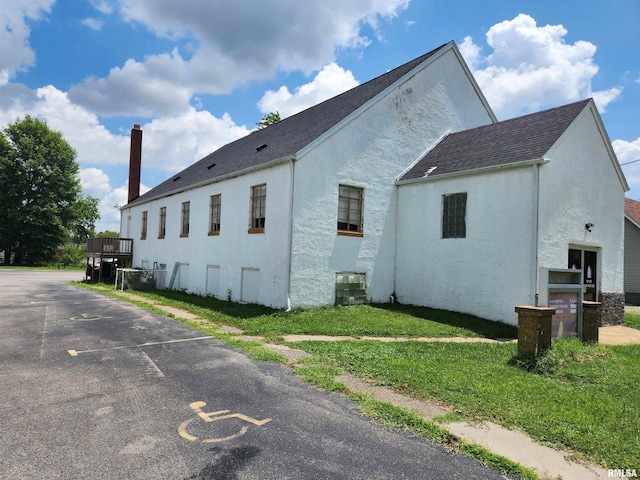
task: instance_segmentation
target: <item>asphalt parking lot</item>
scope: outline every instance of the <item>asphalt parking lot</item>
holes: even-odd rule
[[[163,316],[152,314],[132,305],[66,284],[67,279],[81,280],[83,273],[0,271],[0,479],[46,478],[135,479],[398,479],[499,479],[505,477],[465,457],[453,454],[407,432],[392,431],[363,416],[342,395],[325,392],[300,381],[281,365],[255,362],[221,342]]]

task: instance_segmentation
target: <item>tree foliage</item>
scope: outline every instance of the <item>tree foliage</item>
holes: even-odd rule
[[[279,122],[281,119],[279,112],[275,111],[264,115],[259,122],[256,122],[257,130],[262,129]]]
[[[28,263],[34,264],[46,262],[54,257],[56,248],[72,239],[76,242],[83,242],[99,217],[97,208],[98,200],[91,197],[82,197],[80,193],[79,166],[76,160],[76,152],[64,139],[61,133],[53,131],[42,121],[29,116],[8,125],[0,135],[0,232],[0,249],[5,250],[5,263]]]

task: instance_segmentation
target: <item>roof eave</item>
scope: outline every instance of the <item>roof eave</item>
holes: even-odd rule
[[[625,218],[630,221],[633,225],[640,229],[640,225],[634,218],[629,215],[625,213]]]
[[[181,193],[215,183],[258,171],[264,169],[270,168],[285,163],[296,160],[295,154],[292,154],[257,165],[223,175],[222,175],[183,187],[164,194],[160,194],[141,201],[137,202],[141,197],[126,205],[121,207],[121,211],[125,209],[145,204],[161,198],[166,198]]]
[[[460,177],[486,174],[509,169],[521,168],[534,165],[541,165],[549,162],[549,158],[543,157],[544,158],[539,158],[516,162],[468,170],[452,172],[443,174],[432,175],[428,175],[421,177],[395,181],[396,185],[400,186],[404,185],[429,182]]]

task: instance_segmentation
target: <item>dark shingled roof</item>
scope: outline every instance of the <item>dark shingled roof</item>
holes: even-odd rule
[[[129,206],[186,189],[192,186],[275,161],[294,154],[344,119],[357,109],[417,67],[449,44],[445,44],[428,53],[337,96],[316,105],[272,125],[225,145],[157,186],[145,194],[130,202]]]
[[[426,176],[430,178],[442,175],[462,172],[542,158],[557,141],[575,119],[591,101],[588,99],[571,104],[448,135],[402,176],[400,180],[418,179]]]

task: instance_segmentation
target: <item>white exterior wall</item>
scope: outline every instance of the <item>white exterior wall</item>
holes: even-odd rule
[[[591,110],[584,111],[546,157],[551,160],[540,169],[539,274],[538,286],[541,306],[547,305],[547,294],[541,268],[567,268],[569,247],[593,249],[598,249],[598,290],[606,292],[624,292],[624,187],[616,172],[607,146],[608,140],[598,128],[598,123]],[[587,222],[595,224],[590,233],[584,226]]]
[[[483,318],[517,324],[517,316],[514,311],[515,305],[532,304],[531,286],[534,281],[532,259],[532,236],[534,231],[532,206],[535,195],[535,165],[488,173],[408,184],[399,186],[399,227],[396,284],[398,299],[401,303],[420,305],[472,314]],[[466,227],[466,238],[442,238],[442,195],[467,192]]]
[[[207,294],[207,281],[218,284],[215,296],[226,299],[230,289],[232,301],[241,301],[241,295],[243,268],[248,273],[244,276],[252,282],[255,278],[255,269],[259,269],[258,303],[281,308],[287,305],[288,261],[288,243],[291,175],[290,166],[286,163],[145,203],[122,211],[121,235],[134,238],[133,266],[151,268],[154,262],[167,265],[167,286],[169,285],[175,262],[189,265],[179,270],[187,273],[188,279],[180,278],[175,281],[174,288],[186,288],[190,293]],[[263,234],[249,234],[251,186],[262,184],[267,184],[265,228]],[[209,236],[209,197],[221,193],[221,227],[219,236]],[[188,237],[180,239],[181,204],[190,200],[190,231]],[[167,207],[166,234],[165,239],[158,239],[159,221],[159,211],[162,206]],[[140,240],[142,213],[148,211],[147,240]],[[214,275],[207,266],[220,268]]]
[[[394,291],[397,201],[394,180],[447,131],[456,131],[490,123],[492,119],[453,52],[449,51],[421,72],[409,79],[395,91],[383,98],[328,138],[301,155],[295,166],[295,189],[293,233],[291,298],[293,306],[311,306],[335,303],[335,272],[350,271],[366,274],[369,299],[375,302],[387,302]],[[337,235],[338,184],[364,187],[364,237]]]

